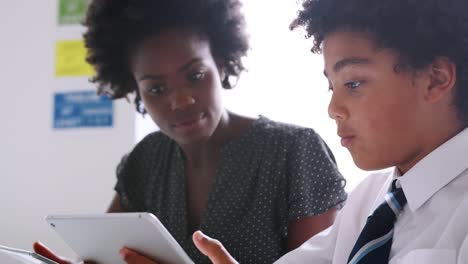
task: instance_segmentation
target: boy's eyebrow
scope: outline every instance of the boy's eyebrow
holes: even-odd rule
[[[337,61],[333,67],[333,72],[337,73],[338,72],[344,68],[348,66],[355,65],[369,64],[370,63],[370,59],[366,58],[356,57],[350,57]],[[324,75],[328,77],[327,73],[328,72],[324,71]]]
[[[177,72],[181,72],[185,71],[191,67],[194,64],[203,60],[199,58],[195,58],[193,59],[192,59],[180,67],[177,71]],[[158,75],[146,74],[137,79],[139,80],[137,81],[150,80],[160,80],[164,78],[164,75]]]

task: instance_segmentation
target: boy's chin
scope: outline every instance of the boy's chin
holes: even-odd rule
[[[385,169],[391,167],[392,165],[387,164],[373,160],[367,160],[355,158],[353,156],[353,160],[356,166],[360,169],[366,171],[371,171]]]

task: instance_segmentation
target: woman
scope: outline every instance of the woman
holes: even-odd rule
[[[155,214],[196,263],[205,263],[209,260],[194,247],[191,237],[193,231],[199,229],[222,240],[227,249],[242,263],[270,263],[301,244],[309,237],[331,225],[337,208],[345,202],[344,180],[338,171],[332,154],[322,139],[311,129],[274,122],[264,117],[254,119],[238,115],[225,109],[221,100],[222,88],[230,89],[244,68],[241,60],[248,50],[244,19],[240,11],[241,6],[239,0],[142,0],[138,1],[120,0],[96,0],[91,2],[86,20],[85,42],[89,52],[88,60],[96,70],[94,81],[99,84],[100,92],[109,94],[113,98],[121,98],[135,92],[135,103],[139,112],[148,114],[161,130],[145,137],[122,161],[117,170],[116,195],[108,212],[148,211]],[[236,229],[242,234],[230,232]]]

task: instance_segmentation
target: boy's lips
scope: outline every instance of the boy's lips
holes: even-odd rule
[[[346,137],[341,137],[341,145],[344,147],[349,147],[349,146],[351,143],[354,137],[355,136],[344,136]]]
[[[344,147],[348,147],[351,143],[355,136],[352,134],[351,133],[339,130],[338,131],[338,135],[341,139],[341,145]]]

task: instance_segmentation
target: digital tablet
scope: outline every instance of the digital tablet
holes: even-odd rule
[[[35,264],[58,264],[58,263],[40,255],[34,252],[21,249],[13,248],[1,245],[0,246],[0,252],[6,253],[8,255],[22,262],[22,263]]]
[[[157,218],[152,213],[108,213],[104,214],[84,215],[49,215],[45,219],[64,241],[78,256],[82,260],[94,261],[100,264],[126,264],[119,255],[119,250],[124,247],[135,250],[155,260],[170,264],[193,264],[193,262],[181,247]]]

